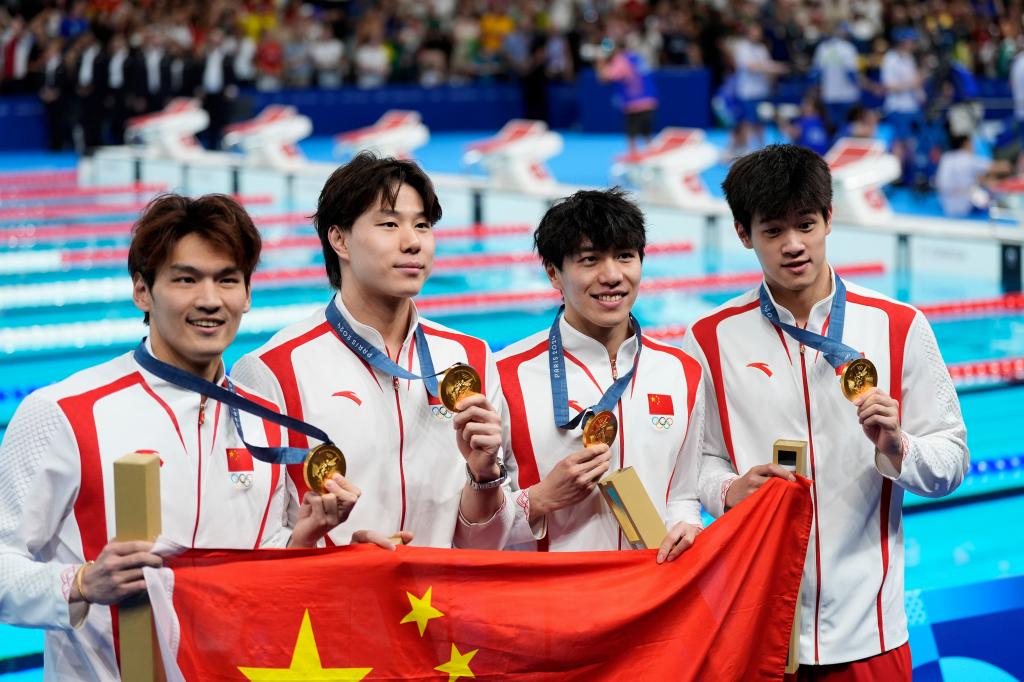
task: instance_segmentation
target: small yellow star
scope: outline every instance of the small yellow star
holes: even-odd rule
[[[431,605],[432,591],[432,586],[427,589],[423,597],[417,598],[411,593],[406,593],[410,603],[412,610],[404,616],[400,623],[416,622],[421,637],[423,636],[429,620],[444,616],[444,613],[435,608]]]
[[[460,653],[453,642],[451,650],[451,655],[449,661],[435,668],[435,670],[449,674],[449,682],[455,682],[461,677],[475,677],[475,675],[469,667],[469,663],[479,650],[473,650],[464,654]]]
[[[238,670],[248,679],[254,682],[282,682],[302,680],[335,681],[353,681],[362,680],[373,668],[332,668],[326,669],[322,667],[308,611],[306,609],[294,649],[290,668],[252,668],[239,666]]]

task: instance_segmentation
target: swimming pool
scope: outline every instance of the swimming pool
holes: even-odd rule
[[[131,304],[129,282],[117,249],[126,246],[126,232],[82,229],[75,238],[56,241],[33,237],[16,221],[0,219],[0,429],[4,429],[20,399],[29,391],[132,348],[144,333],[140,315]],[[1019,435],[1024,409],[1024,386],[1006,384],[960,389],[972,458],[972,472],[956,494],[938,505],[908,496],[906,526],[908,598],[927,603],[963,600],[955,590],[986,584],[1002,595],[1024,571],[1024,551],[1017,538],[1018,519],[1024,518],[1024,446]],[[464,191],[441,191],[446,216],[438,226],[438,264],[419,301],[424,313],[440,322],[486,339],[495,350],[549,325],[557,304],[541,268],[527,255],[531,247],[529,230],[509,229],[453,237],[473,219],[472,201]],[[758,266],[752,254],[741,247],[727,224],[709,229],[703,219],[664,209],[648,209],[649,243],[662,247],[644,261],[645,280],[651,285],[640,297],[635,312],[647,331],[659,333],[670,342],[679,340],[684,325],[757,281]],[[837,224],[829,243],[830,260],[839,268],[851,268],[850,280],[919,305],[999,296],[997,245],[913,239],[910,272],[897,271],[895,238],[858,232]],[[293,216],[263,231],[269,243],[254,290],[253,308],[227,358],[228,363],[264,342],[277,329],[322,304],[330,295],[320,269],[322,260],[308,224]],[[1024,357],[1024,309],[1010,308],[983,314],[935,314],[932,323],[947,364]],[[566,151],[552,167],[563,181],[592,185],[608,181],[598,173],[623,145],[618,138],[567,136]],[[957,621],[948,610],[940,618],[918,617],[913,635],[916,663],[937,665],[949,679],[1000,679],[976,677],[976,664],[946,653],[939,630]],[[532,227],[546,208],[545,201],[494,193],[485,198],[484,212],[489,225]],[[438,136],[420,155],[426,169],[452,172],[451,150],[461,145],[467,136]],[[14,655],[32,657],[39,649],[40,633],[19,630],[17,641],[3,628],[0,633],[0,659]],[[1024,624],[1024,606],[1002,597],[997,609],[970,617],[998,615],[1005,628]],[[88,227],[132,220],[129,214],[118,218],[61,219],[50,222]],[[54,163],[53,159],[19,156],[0,160],[0,168]],[[255,215],[311,212],[311,207],[260,206]],[[315,140],[302,145],[311,157],[327,158],[327,141]],[[708,173],[711,184],[721,168]],[[922,665],[921,679],[932,673]]]

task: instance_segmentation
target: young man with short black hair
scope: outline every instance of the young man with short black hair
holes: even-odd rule
[[[252,448],[274,448],[283,438],[278,424],[244,412],[238,415],[246,441],[226,405],[164,377],[166,369],[196,384],[229,386],[221,359],[250,303],[250,278],[260,255],[261,237],[244,209],[227,196],[210,195],[194,199],[169,194],[152,201],[135,226],[128,258],[136,303],[149,327],[149,338],[135,350],[30,394],[14,414],[0,451],[0,621],[47,630],[43,667],[47,678],[117,680],[119,676],[114,628],[116,604],[145,590],[142,568],[162,565],[148,543],[109,540],[114,535],[113,462],[136,450],[160,456],[162,538],[186,547],[251,549],[278,546],[314,546],[327,530],[346,518],[361,493],[339,475],[327,482],[327,494],[306,496],[300,507],[282,467],[254,459]],[[276,413],[276,406],[234,383],[235,393]]]
[[[723,185],[740,242],[755,252],[765,275],[762,286],[740,295],[693,323],[683,346],[704,366],[708,412],[700,477],[700,500],[715,517],[743,501],[773,475],[792,479],[792,473],[771,462],[774,442],[779,439],[804,441],[815,517],[803,578],[800,619],[799,679],[911,679],[911,664],[903,592],[902,498],[905,490],[932,498],[948,494],[960,484],[969,464],[965,430],[957,397],[929,324],[919,310],[838,278],[826,257],[826,238],[832,227],[832,183],[827,163],[812,151],[791,145],[773,145],[735,161]]]
[[[672,560],[691,544],[702,526],[696,489],[704,406],[699,364],[680,350],[644,336],[631,312],[640,288],[646,235],[643,214],[619,189],[603,191],[580,191],[549,209],[535,233],[535,245],[553,287],[561,292],[565,306],[550,328],[509,346],[499,354],[498,368],[510,416],[504,432],[504,450],[514,456],[519,468],[518,522],[513,542],[518,545],[536,540],[538,549],[557,551],[613,550],[630,548],[596,486],[607,472],[633,466],[669,529],[656,561]],[[580,437],[588,422],[604,419],[618,426],[614,441],[586,445]]]
[[[435,246],[433,228],[442,213],[430,179],[415,163],[363,153],[331,174],[322,191],[314,221],[321,241],[329,283],[337,292],[334,299],[307,319],[281,330],[265,345],[237,361],[233,373],[282,402],[290,415],[310,421],[325,429],[347,458],[348,476],[368,494],[349,522],[330,534],[335,542],[347,543],[350,527],[369,526],[412,531],[417,545],[498,548],[504,544],[513,519],[506,469],[499,456],[501,437],[500,386],[487,343],[421,318],[411,298],[419,293],[432,269]],[[437,397],[436,375],[458,363],[471,365],[481,377],[481,392],[460,399],[455,415]],[[307,445],[304,435],[290,433],[291,445]],[[292,473],[302,491],[302,474]]]

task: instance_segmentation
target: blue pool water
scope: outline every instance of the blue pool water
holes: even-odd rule
[[[909,498],[905,523],[908,591],[929,594],[1024,576],[1024,543],[1019,542],[1019,521],[1024,518],[1024,468],[1018,465],[1024,454],[1024,386],[1004,386],[988,391],[963,391],[960,396],[974,463],[992,463],[983,471],[974,469],[949,506],[931,507]],[[0,269],[0,434],[26,392],[130,349],[144,332],[130,300],[127,276],[119,266],[25,274]],[[916,305],[999,295],[996,245],[915,240],[911,252],[912,272],[904,275],[895,270],[895,240],[891,237],[867,235],[838,226],[830,239],[830,256],[835,265],[881,263],[885,272],[850,279]],[[702,219],[660,209],[648,211],[651,243],[692,242],[691,253],[647,258],[645,279],[757,271],[756,259],[739,244],[728,225],[719,225],[716,234],[707,230]],[[933,321],[943,358],[952,363],[1024,356],[1024,314],[1012,313]],[[431,311],[426,314],[440,322],[486,339],[495,350],[549,325],[555,307],[552,301],[503,309]],[[473,292],[546,291],[550,286],[537,264],[529,264],[456,272],[438,270],[424,289],[423,297]],[[594,185],[609,184],[608,166],[625,145],[620,137],[569,135],[564,153],[552,161],[552,170],[563,182]],[[685,324],[748,287],[645,293],[635,311],[646,329]],[[262,311],[294,310],[323,303],[330,295],[323,281],[313,280],[292,285],[255,288],[252,320]],[[914,630],[914,648],[940,668],[946,679],[1000,679],[995,671],[977,678],[978,662],[941,654],[938,628]],[[535,224],[547,205],[542,201],[497,194],[488,197],[484,206],[487,222]],[[436,135],[419,156],[428,171],[454,173],[472,171],[460,163],[461,149],[474,135]],[[484,241],[438,241],[438,256],[529,251],[529,234]],[[27,666],[40,649],[41,633],[0,627],[0,659],[27,656]],[[318,265],[322,262],[317,248],[268,253],[260,269],[267,270]],[[472,206],[466,193],[441,190],[446,214],[438,230],[470,223]],[[31,167],[72,167],[73,156],[18,155],[0,156],[0,170]],[[105,239],[53,245],[0,244],[0,257],[17,250],[37,253],[48,248],[74,249],[124,245],[125,239]],[[275,326],[244,327],[227,357],[228,363],[267,340]],[[933,198],[898,193],[893,198],[897,208],[934,216],[938,208]],[[330,160],[330,140],[316,139],[301,144],[312,159]],[[716,167],[704,175],[713,188],[724,175],[724,167]],[[39,679],[38,669],[3,679]],[[311,207],[260,207],[258,214]],[[58,285],[53,294],[31,285]],[[313,235],[311,226],[293,233]],[[29,285],[17,295],[4,294]]]

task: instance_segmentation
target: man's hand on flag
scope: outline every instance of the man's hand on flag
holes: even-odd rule
[[[351,540],[351,544],[374,544],[383,549],[394,551],[396,547],[395,539],[401,541],[397,544],[409,545],[415,536],[412,531],[399,531],[389,536],[384,535],[382,532],[373,530],[360,530],[353,533]]]
[[[348,518],[361,492],[358,488],[339,474],[335,474],[332,478],[325,481],[326,493],[318,494],[311,491],[304,496],[289,547],[314,547],[325,534]]]
[[[557,463],[542,481],[530,488],[530,519],[531,523],[550,512],[577,504],[588,497],[596,486],[599,479],[609,471],[611,455],[608,444],[599,443],[568,455]]]
[[[692,545],[695,539],[702,529],[696,526],[683,522],[678,522],[669,532],[661,544],[656,559],[657,563],[671,562]]]
[[[779,477],[791,482],[796,480],[795,475],[789,470],[777,464],[771,464],[755,465],[742,476],[733,480],[728,489],[725,499],[725,509],[731,509],[752,494],[772,477]]]
[[[143,541],[111,541],[103,548],[96,560],[83,566],[73,586],[69,596],[71,602],[83,601],[105,605],[118,603],[127,598],[144,591],[146,587],[142,569],[147,566],[157,568],[163,567],[163,559],[151,552],[154,543]]]

